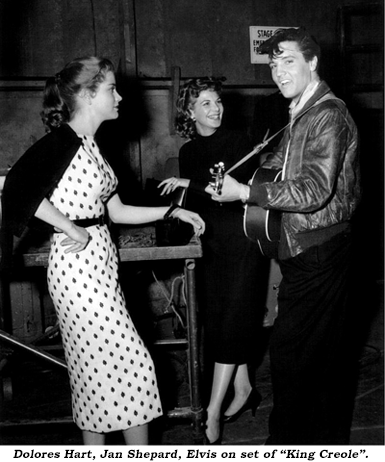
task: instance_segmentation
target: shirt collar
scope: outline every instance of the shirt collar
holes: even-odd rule
[[[296,116],[304,106],[308,100],[312,97],[316,90],[320,82],[320,80],[316,79],[309,83],[308,85],[301,96],[299,101],[297,102],[292,101],[289,106],[289,111],[292,118]]]

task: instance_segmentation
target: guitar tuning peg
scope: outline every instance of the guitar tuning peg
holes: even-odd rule
[[[222,188],[224,175],[225,167],[223,162],[219,162],[214,165],[214,168],[211,173],[213,178],[215,179],[215,182],[209,184],[216,190],[217,194],[221,195],[221,190]]]

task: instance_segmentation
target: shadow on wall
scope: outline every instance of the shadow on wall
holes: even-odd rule
[[[26,12],[31,8],[31,3],[26,0],[22,0],[18,2],[2,2],[0,13],[0,32],[1,36],[0,43],[0,54],[2,58],[0,65],[0,74],[3,76],[9,76],[20,75],[21,73],[23,63],[20,51],[15,44],[19,44],[22,33],[23,22],[26,16]],[[19,11],[24,11],[22,16]],[[13,19],[9,23],[9,18]]]
[[[268,137],[272,136],[287,124],[289,119],[289,100],[283,97],[279,91],[275,90],[266,95],[249,95],[245,96],[235,92],[225,93],[223,98],[225,110],[223,123],[227,128],[241,130],[247,133],[250,138],[253,145],[254,146],[262,142],[268,130]],[[261,152],[271,152],[279,143],[283,135],[283,131],[269,143]]]
[[[250,101],[252,98],[233,91],[224,89],[222,95],[222,99],[224,107],[223,122],[223,126],[229,129],[240,130],[246,132],[251,123],[252,113],[252,109],[250,105]]]
[[[123,98],[119,105],[119,119],[112,121],[108,121],[103,124],[98,131],[97,136],[98,143],[103,153],[110,163],[119,179],[119,183],[118,192],[123,202],[138,205],[142,203],[142,188],[131,167],[131,159],[130,144],[140,141],[141,136],[147,131],[149,118],[145,106],[143,98],[143,93],[139,82],[136,80],[123,75],[118,71],[116,76],[117,78],[117,88],[119,93]]]

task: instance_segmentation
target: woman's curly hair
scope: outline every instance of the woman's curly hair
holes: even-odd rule
[[[195,122],[192,118],[191,111],[195,103],[201,92],[207,90],[214,91],[220,95],[222,91],[222,83],[226,78],[205,77],[203,78],[195,78],[187,81],[180,90],[176,104],[177,112],[175,123],[176,132],[183,138],[194,138],[197,133]]]
[[[99,86],[106,78],[106,74],[110,71],[114,72],[114,67],[110,60],[105,58],[91,57],[85,57],[76,59],[65,65],[63,70],[59,72],[54,76],[47,79],[45,86],[43,98],[43,109],[41,113],[42,120],[47,132],[59,126],[70,121],[77,108],[76,101],[76,97],[82,90],[86,90],[93,94],[95,94]]]

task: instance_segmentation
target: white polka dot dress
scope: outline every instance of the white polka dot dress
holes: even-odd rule
[[[69,373],[74,421],[80,429],[102,433],[127,429],[133,426],[146,424],[162,414],[161,406],[152,359],[137,332],[128,313],[118,279],[118,262],[117,251],[106,225],[97,225],[87,228],[92,238],[83,252],[64,254],[65,247],[59,245],[66,235],[57,232],[53,235],[48,268],[48,287],[54,303],[60,326],[66,361]],[[104,214],[104,202],[116,188],[117,180],[112,170],[102,157],[92,137],[82,136],[83,143],[50,198],[52,204],[71,219],[94,218]]]

